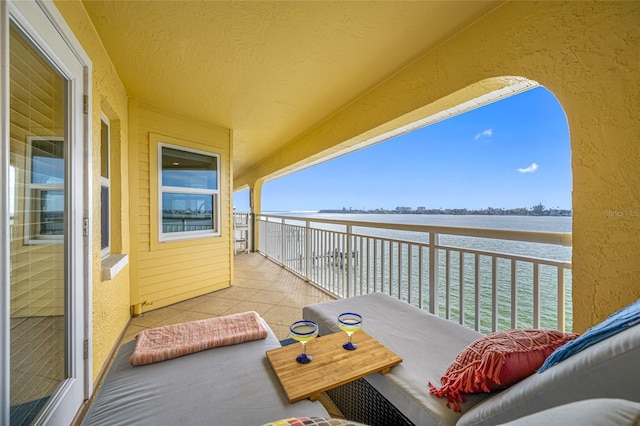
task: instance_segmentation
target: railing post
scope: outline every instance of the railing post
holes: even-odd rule
[[[305,269],[304,274],[306,279],[310,282],[311,258],[312,260],[311,250],[312,252],[311,232],[311,228],[310,221],[306,220],[305,223]]]
[[[475,252],[474,259],[474,284],[475,300],[474,307],[475,305],[474,316],[475,331],[480,331],[481,320],[480,316],[481,312],[481,307],[480,303],[481,297],[480,268],[480,263],[481,259],[479,254]]]
[[[430,231],[429,236],[429,300],[430,298],[429,307],[429,311],[435,315],[439,315],[439,291],[438,287],[439,281],[439,258],[438,251],[436,247],[439,243],[439,234]]]
[[[352,226],[347,224],[346,231],[346,252],[345,257],[346,257],[345,261],[346,273],[347,278],[346,279],[346,296],[347,298],[351,296],[351,286],[352,282],[351,271],[351,266],[352,260],[351,262],[352,242]]]
[[[557,308],[557,321],[558,319],[557,327],[559,331],[565,332],[566,328],[565,317],[565,309],[566,305],[565,288],[566,284],[565,281],[564,268],[558,267],[557,270],[558,275],[557,278],[557,297],[558,301]]]
[[[262,241],[264,252],[267,256],[270,256],[269,249],[270,245],[269,243],[270,233],[268,221],[268,218],[263,217],[260,221],[262,232]],[[259,240],[259,245],[260,243],[260,238]]]
[[[534,261],[533,264],[533,328],[535,329],[540,328],[540,315],[541,311],[540,306],[540,293],[539,270],[540,267],[538,262]]]
[[[280,221],[280,259],[279,259],[281,264],[284,265],[285,242],[285,219],[281,218]]]
[[[247,246],[247,250],[250,252],[256,252],[255,241],[255,227],[256,229],[255,220],[255,215],[252,213],[248,213],[247,219],[248,223]]]

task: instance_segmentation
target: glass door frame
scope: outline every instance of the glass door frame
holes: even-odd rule
[[[84,401],[90,397],[92,388],[91,343],[91,250],[92,244],[91,229],[91,116],[89,107],[91,103],[91,61],[53,3],[48,0],[1,0],[0,5],[0,116],[0,188],[8,188],[9,180],[10,93],[9,88],[9,29],[12,22],[31,41],[67,81],[67,105],[66,132],[69,143],[69,176],[74,176],[65,185],[70,194],[66,207],[68,214],[66,224],[68,230],[66,263],[65,267],[69,290],[66,295],[67,313],[67,378],[52,397],[41,416],[37,420],[37,424],[70,424]],[[9,191],[2,190],[0,198],[0,338],[0,424],[9,424],[10,403],[10,274]]]

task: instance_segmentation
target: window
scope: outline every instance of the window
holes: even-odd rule
[[[25,231],[25,239],[27,244],[33,244],[57,242],[63,243],[64,231],[64,207],[65,203],[64,188],[64,177],[65,169],[64,152],[65,144],[63,137],[44,137],[28,136],[27,141],[27,165],[29,178],[26,186]]]
[[[104,258],[110,254],[110,178],[110,124],[108,118],[102,114],[101,127],[101,214],[101,256]]]
[[[159,207],[160,211],[159,230],[160,241],[164,241],[220,235],[219,226],[219,155],[160,143],[158,152],[159,156]]]

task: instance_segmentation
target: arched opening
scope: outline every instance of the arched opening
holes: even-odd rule
[[[384,222],[389,223],[567,233],[572,231],[572,192],[571,149],[566,115],[555,96],[544,87],[531,85],[509,97],[506,90],[455,107],[387,133],[396,136],[264,184],[262,194],[262,211],[343,220]],[[510,299],[511,268],[519,283],[518,296],[528,301],[518,310],[516,322],[509,324],[506,317],[501,328],[532,326],[534,292],[539,292],[542,306],[540,326],[552,329],[557,323],[564,322],[567,330],[572,328],[571,303],[571,272],[533,265],[501,264],[499,260],[491,273],[491,266],[479,257],[463,263],[462,254],[445,265],[453,270],[452,280],[478,294],[491,286],[492,275],[510,276],[496,279],[507,288],[500,298]],[[506,252],[514,256],[544,257],[571,264],[571,247],[543,248],[533,245],[501,241],[469,242],[446,238],[447,245],[465,244],[473,250],[488,252]],[[560,320],[557,305],[559,288],[564,288],[566,322]],[[490,332],[492,324],[483,318],[477,326],[482,332]],[[464,292],[455,289],[445,298],[454,300]],[[562,287],[557,284],[559,273],[564,274]],[[480,271],[462,269],[471,263]],[[448,309],[440,296],[441,309]],[[471,315],[462,322],[475,321]],[[481,303],[491,304],[490,297]],[[398,282],[403,273],[398,271]]]

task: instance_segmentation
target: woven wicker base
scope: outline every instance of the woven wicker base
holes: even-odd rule
[[[331,418],[345,419],[344,415],[338,408],[335,404],[329,397],[326,392],[320,394],[319,401],[323,406],[328,413]]]
[[[414,426],[412,422],[408,419],[399,411],[395,407],[364,379],[360,379],[344,385],[326,392],[331,399],[347,419],[373,426]]]

